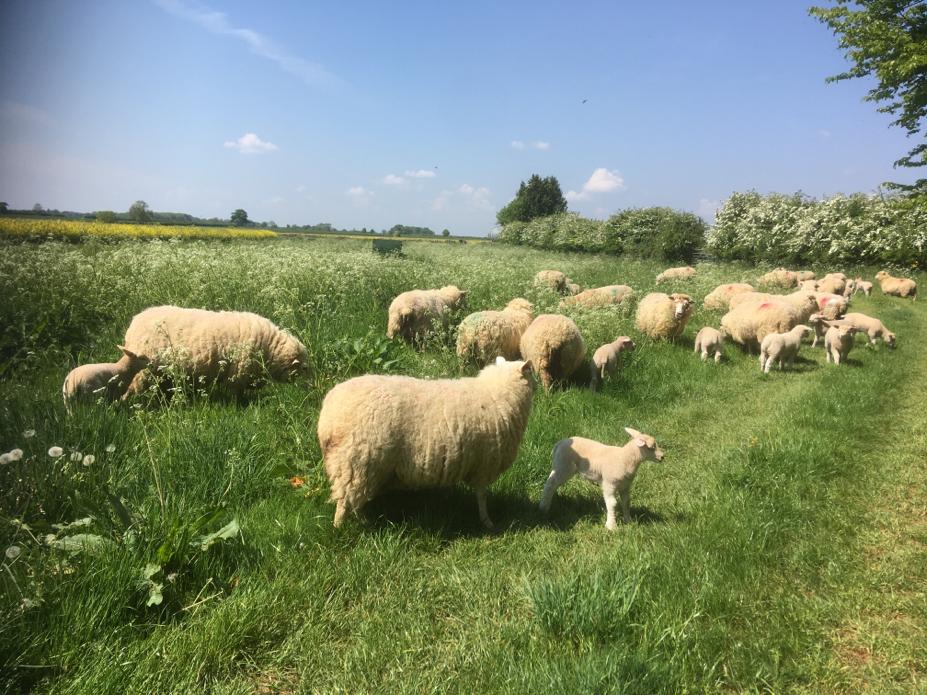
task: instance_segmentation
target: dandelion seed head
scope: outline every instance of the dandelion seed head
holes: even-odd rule
[[[115,452],[116,448],[115,444],[111,443],[106,447],[105,451],[108,453],[112,453]]]
[[[12,461],[18,461],[22,459],[24,453],[22,449],[16,448],[9,452],[9,457],[10,455]]]
[[[20,556],[22,551],[20,547],[16,545],[12,545],[7,547],[5,551],[5,556],[11,561],[16,559]]]
[[[73,451],[69,459],[73,462],[77,462],[81,461],[83,456],[81,452],[77,451]]]
[[[48,449],[48,456],[52,458],[59,458],[63,456],[64,452],[62,448],[58,446],[54,446]]]
[[[28,429],[23,432],[22,435],[26,440],[35,436],[36,432],[34,429]]]
[[[95,462],[95,456],[91,454],[83,456],[82,463],[83,466],[88,467]]]

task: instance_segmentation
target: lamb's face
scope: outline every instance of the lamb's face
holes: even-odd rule
[[[884,340],[886,344],[890,347],[894,348],[896,345],[896,338],[895,334],[891,332],[886,330],[884,333]]]
[[[627,426],[625,430],[631,437],[634,443],[640,451],[643,459],[648,460],[662,461],[664,457],[664,452],[657,444],[655,440],[652,436],[639,432]]]
[[[619,342],[618,347],[619,351],[633,351],[636,346],[634,342],[627,336],[621,336],[618,340]]]
[[[288,335],[286,343],[280,348],[280,365],[282,365],[282,370],[280,374],[275,376],[278,378],[290,378],[294,376],[304,376],[309,374],[308,354],[304,345],[294,337]]]

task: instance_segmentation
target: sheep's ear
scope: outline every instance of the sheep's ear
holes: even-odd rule
[[[634,429],[629,427],[625,427],[624,429],[629,436],[636,439],[641,437],[641,433]]]
[[[495,359],[495,364],[498,365],[504,364],[506,361],[504,357],[502,356],[497,356],[496,361]]]
[[[531,361],[527,359],[523,364],[521,368],[522,373],[526,376],[530,374],[533,368]]]
[[[122,353],[128,357],[133,358],[138,358],[137,354],[130,350],[126,347],[122,345],[117,345],[117,347]]]
[[[641,437],[635,437],[634,442],[636,446],[643,448],[647,448],[648,444],[646,440]]]

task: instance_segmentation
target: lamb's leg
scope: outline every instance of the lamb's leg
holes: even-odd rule
[[[836,365],[839,365],[841,361],[841,355],[839,350],[835,348],[833,351],[833,360]]]
[[[818,343],[819,337],[816,331],[815,331],[812,344],[811,346],[812,348],[816,347],[817,343]]]
[[[607,511],[606,528],[613,531],[617,526],[615,516],[615,512],[617,505],[617,501],[614,492],[614,486],[603,479],[602,485],[603,495]]]
[[[623,515],[623,523],[630,523],[631,521],[629,499],[630,501],[630,486],[620,491],[620,497]]]
[[[573,475],[573,471],[564,467],[560,467],[555,465],[546,482],[542,494],[539,506],[541,511],[545,513],[549,511],[554,496],[555,496],[557,489]]]
[[[485,528],[489,529],[493,529],[493,523],[488,515],[487,506],[486,487],[475,488],[479,512],[480,519]]]
[[[128,387],[121,397],[121,400],[126,400],[133,396],[143,392],[147,387],[147,370],[142,370],[135,375]]]
[[[722,355],[720,350],[716,350],[714,357],[715,364],[720,363]]]
[[[832,351],[831,347],[825,344],[825,349],[826,359],[827,363],[831,363],[833,360]]]
[[[702,349],[701,357],[702,361],[707,361],[708,357],[708,352],[707,347]]]

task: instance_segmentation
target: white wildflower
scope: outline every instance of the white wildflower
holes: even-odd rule
[[[81,461],[83,456],[82,456],[81,452],[77,451],[73,451],[69,459],[73,462],[79,462]]]
[[[58,446],[54,446],[48,449],[48,456],[52,458],[59,458],[63,456],[64,452],[62,448]]]
[[[83,456],[82,463],[83,466],[88,467],[95,462],[95,456],[91,454]]]
[[[22,435],[26,440],[35,436],[36,432],[34,429],[30,429],[23,432]]]
[[[111,443],[106,447],[105,451],[108,453],[112,453],[115,452],[116,448],[115,444]]]
[[[9,456],[11,457],[12,461],[18,461],[22,459],[24,453],[22,449],[16,448],[9,452]]]
[[[4,453],[0,455],[0,465],[6,465],[14,461],[10,453]]]
[[[16,545],[12,545],[7,547],[5,551],[5,555],[10,561],[17,559],[20,555],[22,551],[20,547]]]

